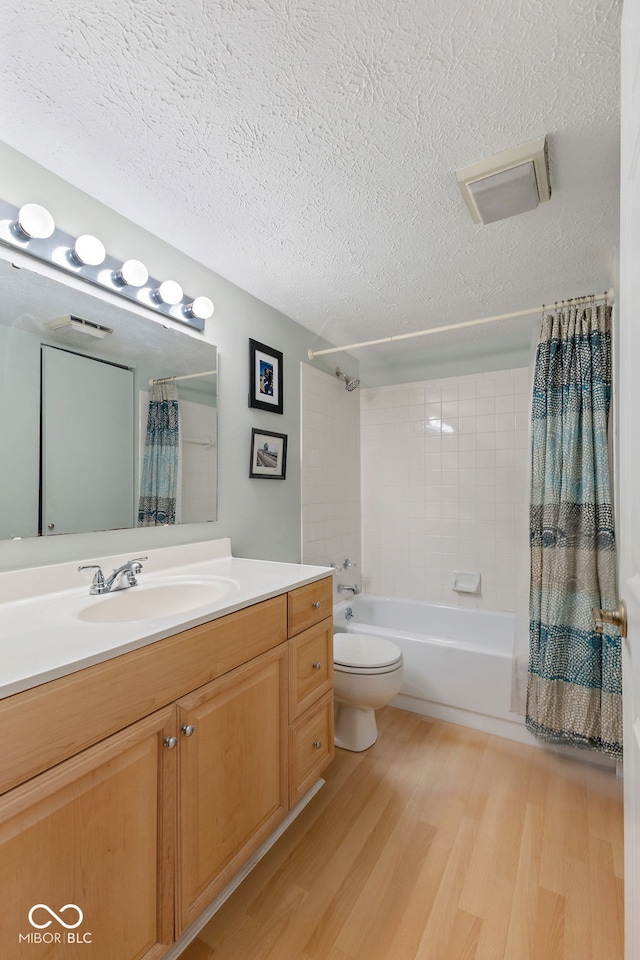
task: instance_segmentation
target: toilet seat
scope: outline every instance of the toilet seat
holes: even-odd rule
[[[337,672],[356,674],[364,674],[368,675],[393,672],[401,666],[403,660],[401,650],[397,645],[386,639],[366,634],[354,633],[336,633],[334,637],[334,668]]]
[[[334,634],[333,645],[335,730],[334,737],[336,746],[356,752],[363,751],[374,744],[378,735],[375,711],[390,703],[401,690],[404,672],[402,651],[396,644],[382,637],[354,632]]]

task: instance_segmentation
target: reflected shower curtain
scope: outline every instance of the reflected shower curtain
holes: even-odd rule
[[[526,724],[541,739],[599,750],[617,759],[622,756],[621,684],[621,642],[614,627],[606,627],[603,636],[595,632],[592,607],[616,607],[615,542],[609,467],[608,428],[611,391],[611,307],[584,302],[565,306],[544,317],[536,361],[532,414],[532,470],[530,524],[531,561],[530,648]]]
[[[174,380],[152,383],[150,394],[138,515],[138,526],[147,526],[174,524],[176,520],[176,503],[179,457],[179,415],[177,385]]]

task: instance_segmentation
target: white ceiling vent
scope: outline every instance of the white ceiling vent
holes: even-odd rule
[[[549,200],[551,194],[546,155],[546,137],[542,137],[493,156],[456,172],[457,181],[474,222],[487,224],[535,209],[539,203]]]

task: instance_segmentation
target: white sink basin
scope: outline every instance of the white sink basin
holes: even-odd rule
[[[214,604],[237,588],[235,581],[215,578],[184,577],[177,578],[155,579],[147,583],[139,581],[138,585],[99,596],[87,596],[81,607],[75,606],[75,616],[84,622],[101,623],[131,622],[156,619],[171,616]]]

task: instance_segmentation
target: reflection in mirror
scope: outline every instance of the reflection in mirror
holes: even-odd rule
[[[217,426],[217,349],[198,334],[177,329],[175,324],[143,317],[35,272],[0,260],[0,422],[4,451],[0,461],[0,539],[127,528],[139,525],[198,522],[216,520]],[[154,393],[173,395],[169,461],[163,444],[168,437],[158,434]],[[160,484],[171,473],[170,486]],[[150,507],[149,497],[156,498],[156,507]]]

